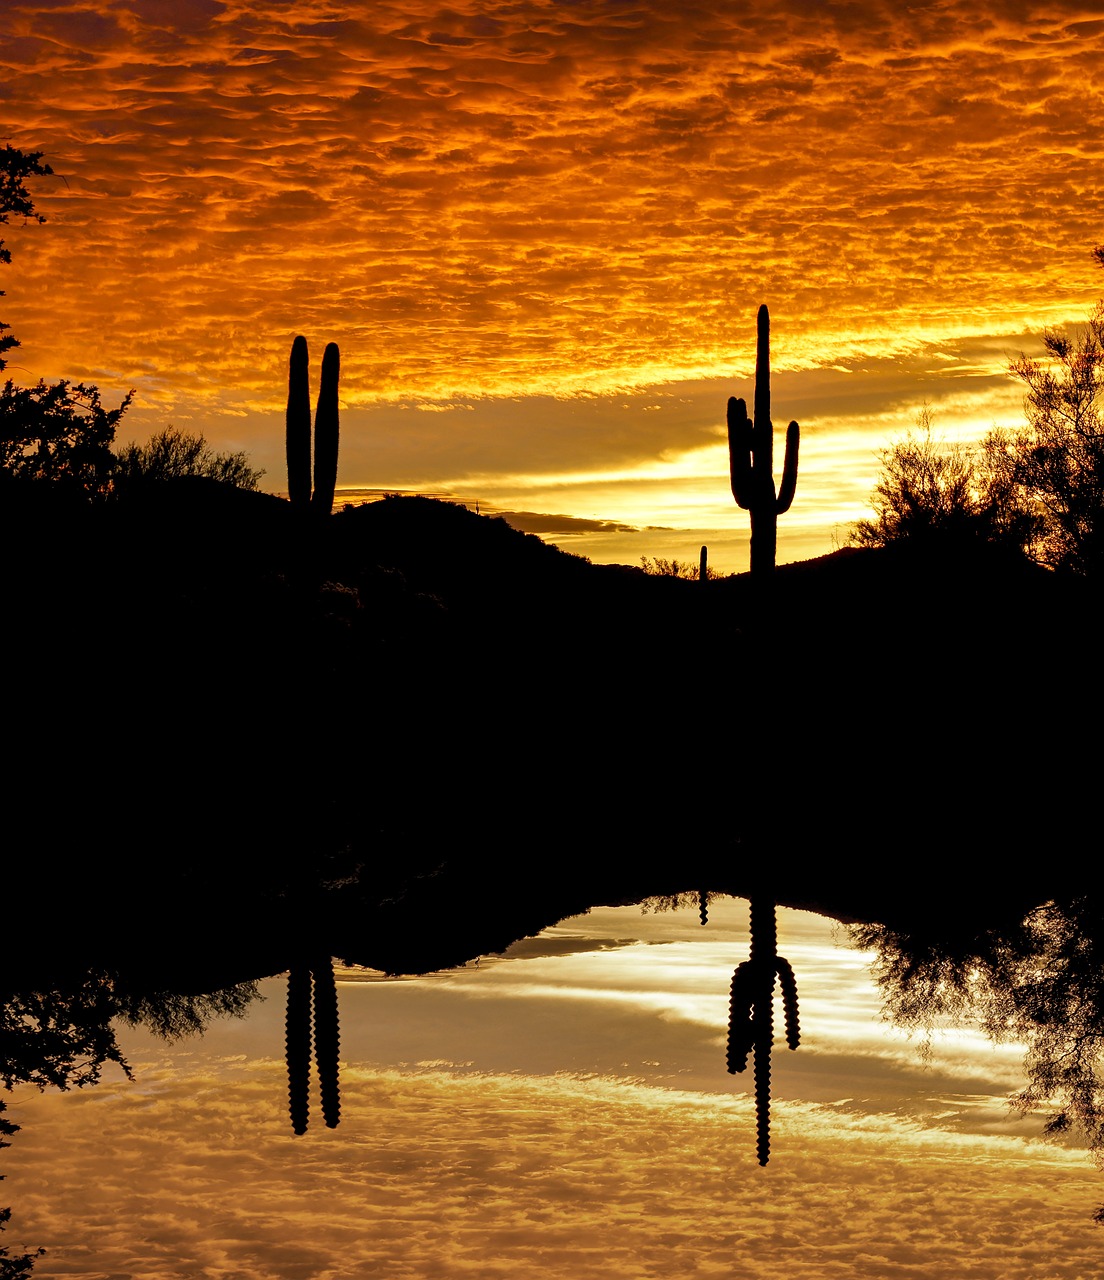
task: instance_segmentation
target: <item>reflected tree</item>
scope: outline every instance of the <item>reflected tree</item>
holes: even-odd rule
[[[1021,1115],[1050,1108],[1044,1131],[1053,1137],[1069,1133],[1081,1136],[1104,1167],[1104,1100],[1100,1070],[1104,1045],[1104,917],[1098,904],[1085,895],[1065,902],[1050,902],[1031,912],[1017,929],[971,936],[919,936],[872,924],[852,930],[857,944],[876,950],[875,975],[884,997],[886,1016],[904,1027],[928,1032],[944,1018],[976,1022],[995,1041],[1024,1041],[1026,1086],[1009,1101]],[[1104,1222],[1104,1206],[1096,1215]]]
[[[40,1248],[33,1253],[12,1254],[8,1247],[0,1245],[0,1280],[19,1280],[30,1275],[36,1258],[46,1252]],[[6,1148],[12,1144],[4,1140],[19,1131],[19,1126],[4,1118],[5,1104],[0,1100],[0,1148]],[[11,1208],[0,1208],[0,1231],[4,1230],[11,1217]]]
[[[107,1063],[115,1064],[131,1079],[131,1070],[119,1047],[113,1021],[119,1019],[131,1025],[142,1025],[169,1041],[202,1032],[213,1016],[243,1016],[248,1005],[259,996],[255,983],[244,983],[202,995],[128,990],[108,974],[92,972],[71,983],[40,990],[9,991],[0,998],[0,1079],[7,1088],[20,1083],[63,1090],[97,1084]]]
[[[121,1052],[111,1023],[119,1008],[109,978],[91,974],[64,989],[36,990],[8,993],[0,1003],[0,1078],[8,1089],[18,1082],[61,1089],[80,1088],[97,1083],[107,1063],[114,1063],[130,1077],[129,1068]]]

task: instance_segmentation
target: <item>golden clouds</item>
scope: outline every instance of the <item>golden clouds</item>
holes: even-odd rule
[[[10,1115],[22,1127],[5,1159],[15,1243],[44,1244],[50,1276],[360,1277],[530,1276],[547,1280],[689,1275],[782,1278],[957,1280],[965,1258],[977,1280],[1072,1280],[1095,1273],[1098,1244],[1090,1213],[1101,1196],[1085,1155],[992,1132],[993,1064],[984,1049],[968,1042],[936,1055],[925,1076],[916,1066],[916,1048],[881,1036],[863,955],[833,947],[828,923],[803,913],[781,912],[780,931],[798,973],[808,1045],[776,1057],[773,1155],[767,1170],[754,1163],[752,1103],[724,1072],[720,1036],[731,966],[746,950],[747,904],[718,900],[703,931],[695,910],[643,916],[635,908],[597,909],[473,966],[414,980],[342,982],[342,1126],[293,1138],[286,1120],[286,1069],[266,1055],[283,1042],[282,981],[272,981],[246,1022],[218,1022],[201,1039],[173,1049],[134,1033],[125,1046],[138,1080],[67,1095],[17,1091]],[[914,1102],[935,1095],[943,1129]],[[985,1095],[964,1100],[964,1085]]]
[[[16,1209],[19,1237],[46,1245],[51,1276],[133,1275],[148,1280],[196,1271],[213,1276],[512,1276],[598,1278],[685,1274],[771,1276],[954,1278],[966,1257],[979,1280],[1032,1280],[1093,1275],[1098,1254],[1089,1215],[1095,1191],[1078,1157],[1005,1139],[977,1139],[917,1130],[883,1115],[861,1119],[801,1106],[776,1107],[777,1155],[767,1170],[757,1169],[746,1136],[752,1117],[746,1101],[648,1089],[601,1080],[459,1077],[443,1072],[347,1072],[341,1130],[292,1139],[276,1114],[284,1083],[278,1064],[213,1064],[181,1074],[142,1067],[139,1087],[20,1100],[21,1131],[7,1187]]]
[[[811,450],[792,519],[783,527],[783,559],[828,550],[834,526],[860,515],[873,463],[862,433],[901,429],[921,399],[906,367],[973,341],[998,339],[983,374],[998,373],[1026,331],[1082,315],[1097,290],[1088,248],[1100,238],[1101,150],[1095,69],[1104,53],[1104,26],[1077,4],[827,2],[642,4],[501,3],[440,7],[417,0],[365,6],[202,1],[114,4],[101,13],[76,1],[10,0],[0,52],[12,142],[45,151],[60,178],[35,192],[50,224],[13,233],[7,317],[23,340],[21,377],[86,377],[112,392],[139,391],[130,423],[150,429],[170,421],[204,430],[224,448],[250,448],[279,489],[278,423],[289,340],[297,332],[341,344],[348,424],[341,481],[356,486],[449,490],[503,507],[634,526],[640,534],[596,535],[572,545],[598,559],[696,555],[700,541],[716,547],[715,567],[736,568],[732,511],[706,513],[686,483],[675,515],[650,514],[646,464],[717,441],[730,384],[696,415],[664,413],[652,424],[584,413],[571,422],[566,405],[582,391],[616,403],[634,390],[749,373],[756,305],[767,299],[776,320],[776,370],[860,369],[869,358],[901,362],[899,388],[868,417],[850,420],[849,469],[816,479]],[[428,424],[376,413],[422,403],[475,405],[479,413]],[[488,477],[565,477],[558,505],[492,482]],[[572,477],[607,468],[627,473],[622,489],[584,492]],[[727,502],[723,464],[715,474],[717,505]],[[975,435],[994,421],[983,413],[969,419]],[[553,417],[530,397],[557,397]]]
[[[900,15],[879,4],[818,6],[815,22],[805,5],[641,7],[527,4],[440,11],[414,3],[359,9],[227,5],[115,6],[108,13],[15,0],[3,56],[15,141],[43,147],[68,180],[42,199],[53,225],[22,240],[17,311],[25,339],[63,364],[140,381],[148,363],[164,396],[209,399],[219,379],[267,403],[289,331],[299,328],[343,336],[354,401],[390,394],[565,390],[716,372],[749,344],[739,320],[767,296],[811,359],[841,340],[991,326],[1050,314],[1089,287],[1076,265],[1093,239],[1099,146],[1085,102],[1088,68],[1104,40],[1099,23],[939,4]],[[34,294],[35,276],[54,282],[49,297]]]

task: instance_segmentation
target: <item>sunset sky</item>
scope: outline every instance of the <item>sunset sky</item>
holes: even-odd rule
[[[246,1021],[215,1023],[204,1038],[169,1046],[135,1030],[120,1033],[137,1078],[65,1095],[20,1088],[8,1096],[9,1116],[24,1127],[4,1154],[0,1203],[14,1206],[5,1244],[49,1248],[36,1276],[172,1280],[184,1275],[257,1280],[460,1280],[623,1280],[692,1276],[744,1280],[1078,1280],[1099,1276],[1100,1230],[1090,1220],[1104,1186],[1086,1153],[1038,1141],[1039,1120],[1013,1120],[1002,1099],[1020,1084],[1021,1050],[958,1029],[936,1035],[926,1063],[917,1042],[883,1023],[865,958],[827,920],[805,913],[780,911],[780,948],[797,971],[804,1041],[797,1053],[775,1048],[772,1159],[757,1167],[749,1081],[724,1070],[724,1028],[732,968],[747,956],[747,902],[719,899],[704,930],[694,909],[656,915],[632,907],[597,909],[516,945],[507,956],[424,978],[389,980],[365,970],[339,974],[343,1066],[342,1121],[334,1132],[323,1128],[316,1103],[307,1134],[291,1135],[282,1055],[285,982],[274,977]]]
[[[797,417],[804,432],[796,505],[780,524],[780,560],[825,552],[863,510],[882,446],[929,400],[940,432],[966,440],[1021,419],[1021,391],[1004,373],[1010,355],[1038,349],[1041,326],[1081,320],[1104,287],[1089,250],[1101,240],[1103,19],[1098,6],[1066,0],[903,4],[886,0],[803,0],[458,4],[155,0],[102,4],[7,0],[0,40],[0,138],[44,153],[58,176],[33,183],[46,226],[10,226],[1,316],[24,342],[8,370],[20,382],[67,377],[98,382],[108,401],[138,391],[120,438],[141,438],[169,422],[204,434],[221,448],[248,449],[273,492],[285,489],[282,420],[291,337],[306,334],[316,368],[326,341],[343,350],[341,486],[451,494],[601,561],[635,561],[642,554],[695,559],[703,541],[720,569],[746,567],[748,522],[729,496],[723,422],[727,395],[751,395],[755,308],[766,301],[775,323],[775,427]]]

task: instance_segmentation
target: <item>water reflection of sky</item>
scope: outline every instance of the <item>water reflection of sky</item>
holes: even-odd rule
[[[715,902],[704,930],[694,910],[645,915],[637,908],[599,909],[461,970],[393,981],[350,972],[341,983],[343,1118],[338,1131],[325,1131],[315,1108],[308,1135],[293,1139],[285,1114],[282,980],[271,980],[247,1021],[215,1024],[203,1039],[169,1047],[139,1032],[122,1036],[139,1079],[69,1096],[17,1091],[9,1112],[23,1127],[5,1161],[13,1222],[5,1243],[48,1246],[40,1274],[79,1276],[670,1276],[958,1277],[967,1258],[972,1277],[1081,1277],[1097,1274],[1098,1236],[1089,1218],[1102,1192],[1087,1156],[1034,1141],[1035,1126],[1010,1121],[1002,1099],[1018,1082],[1019,1052],[961,1031],[938,1036],[925,1063],[915,1042],[882,1023],[865,962],[825,920],[801,912],[780,914],[780,950],[795,964],[801,1000],[803,1047],[775,1050],[773,1151],[767,1170],[756,1167],[748,1078],[726,1075],[723,1048],[730,971],[746,954],[747,903]]]

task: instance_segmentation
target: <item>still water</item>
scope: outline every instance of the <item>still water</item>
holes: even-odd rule
[[[796,970],[804,1042],[795,1053],[775,1044],[771,1164],[757,1167],[749,1077],[726,1073],[724,1045],[731,973],[748,951],[748,903],[713,901],[704,929],[694,908],[647,914],[638,907],[598,908],[460,969],[408,980],[339,968],[343,1117],[336,1131],[324,1128],[315,1098],[307,1134],[291,1134],[283,1053],[285,980],[268,979],[246,1019],[214,1022],[203,1037],[171,1044],[128,1028],[119,1037],[137,1079],[112,1073],[97,1088],[65,1094],[16,1089],[7,1114],[23,1127],[6,1155],[0,1201],[14,1208],[4,1243],[14,1250],[46,1246],[38,1276],[339,1278],[516,1277],[918,1277],[1085,1278],[1099,1276],[1100,1231],[1090,1219],[1103,1191],[1087,1153],[1040,1141],[1040,1121],[1011,1118],[1003,1099],[1020,1084],[1021,1051],[964,1028],[946,1028],[925,1047],[882,1021],[866,955],[851,948],[844,928],[807,912],[779,911],[779,948]]]

